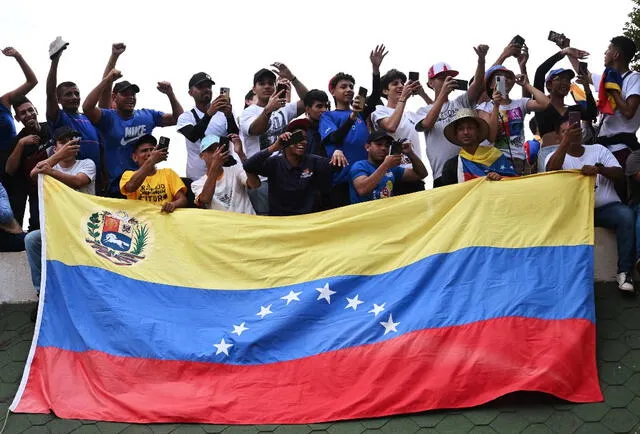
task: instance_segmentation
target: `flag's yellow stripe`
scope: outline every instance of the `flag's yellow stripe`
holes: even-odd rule
[[[431,255],[473,246],[491,246],[509,248],[593,244],[593,179],[574,172],[561,172],[495,182],[482,179],[411,195],[381,200],[310,215],[294,217],[261,217],[205,210],[179,210],[171,214],[160,214],[160,208],[140,201],[99,198],[77,193],[49,177],[45,177],[46,237],[47,259],[60,261],[68,265],[84,265],[104,268],[131,278],[172,285],[216,289],[257,289],[291,284],[340,275],[372,275],[399,268]],[[151,226],[151,242],[145,253],[146,258],[132,266],[118,266],[98,256],[87,242],[87,221],[91,213],[104,210],[115,212],[121,210]],[[394,288],[379,288],[384,291]]]

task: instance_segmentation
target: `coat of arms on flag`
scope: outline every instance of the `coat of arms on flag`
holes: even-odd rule
[[[95,250],[96,254],[108,260],[117,265],[132,265],[145,258],[144,253],[150,241],[150,232],[149,225],[140,223],[136,218],[130,217],[126,212],[120,211],[114,214],[106,211],[92,213],[86,224],[88,236],[86,242]]]

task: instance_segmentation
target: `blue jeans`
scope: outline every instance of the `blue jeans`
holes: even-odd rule
[[[636,228],[640,228],[640,204],[635,204],[637,205],[632,206],[635,216],[635,226]],[[640,258],[640,231],[636,231],[635,238],[636,254],[636,258]]]
[[[41,230],[36,230],[27,234],[25,238],[25,247],[30,268],[32,282],[37,293],[39,294],[41,281],[41,257],[42,250]]]
[[[618,273],[623,272],[631,272],[635,262],[634,250],[635,234],[635,218],[634,211],[628,206],[619,202],[615,202],[596,208],[595,209],[594,220],[595,226],[614,229],[616,234],[618,255]]]
[[[256,214],[261,215],[269,215],[268,185],[268,180],[263,180],[258,188],[254,189],[248,189],[247,192]]]

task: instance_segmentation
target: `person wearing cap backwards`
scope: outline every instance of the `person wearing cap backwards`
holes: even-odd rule
[[[429,98],[418,81],[411,81],[407,84],[407,78],[404,73],[392,68],[381,77],[382,96],[387,99],[387,105],[377,105],[371,116],[371,120],[374,130],[383,130],[396,140],[407,140],[411,143],[414,153],[421,156],[419,134],[415,129],[415,125],[418,121],[416,113],[405,110],[408,99],[414,95],[420,95],[428,105],[433,102]],[[421,179],[415,182],[399,182],[394,187],[394,196],[424,190],[424,183]],[[402,167],[407,168],[413,167],[411,162],[404,156]]]
[[[568,111],[580,111],[582,120],[589,121],[596,120],[597,110],[594,98],[587,81],[587,77],[579,76],[579,82],[583,84],[588,104],[584,108],[578,104],[570,105],[565,105],[565,97],[570,93],[571,79],[576,76],[570,69],[560,68],[552,69],[554,65],[566,56],[575,66],[578,71],[578,61],[587,57],[588,52],[570,47],[568,39],[562,39],[558,43],[561,50],[544,61],[536,70],[533,83],[535,88],[540,91],[549,93],[550,103],[546,109],[535,113],[535,117],[538,127],[539,134],[542,140],[542,147],[538,156],[538,167],[540,171],[544,171],[544,163],[546,156],[556,149],[560,139],[556,132],[559,124],[568,117]]]
[[[138,139],[133,146],[133,153],[132,158],[138,166],[137,170],[124,172],[120,180],[120,191],[127,199],[138,200],[143,200],[150,203],[161,206],[161,212],[171,213],[177,208],[183,208],[187,206],[186,187],[177,173],[169,168],[156,169],[156,164],[166,160],[168,155],[167,149],[157,149],[157,141],[154,136],[147,134]]]
[[[416,131],[423,131],[425,135],[426,153],[431,166],[434,179],[434,188],[442,186],[442,170],[446,161],[457,155],[459,149],[444,137],[444,128],[455,116],[459,108],[473,108],[477,104],[484,89],[485,60],[489,47],[484,44],[474,48],[478,58],[474,79],[465,93],[450,101],[448,95],[459,87],[453,77],[458,76],[458,71],[453,70],[447,63],[442,62],[432,65],[428,71],[428,86],[435,91],[435,102],[420,109],[416,113],[423,119],[416,124]]]
[[[55,131],[64,125],[78,132],[78,136],[81,137],[78,157],[79,161],[87,158],[92,160],[98,170],[96,177],[96,183],[101,186],[102,178],[100,170],[101,166],[101,139],[98,132],[87,116],[79,112],[80,102],[80,93],[76,84],[70,81],[66,81],[57,85],[57,74],[60,57],[68,44],[64,43],[51,55],[51,63],[46,83],[46,119],[51,130]]]
[[[452,158],[445,163],[443,170],[443,182],[447,185],[459,183],[485,176],[490,180],[500,180],[504,176],[512,177],[517,175],[510,160],[499,150],[492,146],[480,146],[488,138],[489,126],[476,110],[462,107],[457,113],[453,120],[445,127],[444,134],[447,139],[455,145],[461,147],[458,156]]]
[[[261,184],[259,178],[253,174],[248,175],[242,165],[238,164],[230,152],[228,144],[220,145],[220,137],[213,135],[207,135],[200,142],[200,158],[206,163],[206,174],[192,183],[191,188],[195,196],[195,205],[204,208],[242,213],[255,215],[255,211],[246,190],[256,188]],[[242,143],[238,135],[232,134],[229,136],[235,151],[242,160],[246,160],[242,147]]]
[[[105,194],[114,197],[122,197],[119,192],[119,180],[125,170],[136,170],[136,165],[132,159],[132,153],[133,143],[143,136],[151,133],[154,128],[175,125],[178,117],[184,111],[176,98],[170,83],[166,82],[158,82],[158,90],[167,96],[171,105],[172,113],[168,114],[158,111],[149,109],[135,109],[136,103],[136,95],[140,90],[138,86],[127,81],[119,81],[113,88],[112,99],[116,109],[101,109],[96,106],[103,91],[122,75],[119,70],[113,69],[87,96],[83,104],[83,110],[85,114],[97,128],[104,138],[104,164],[107,174],[107,188]]]
[[[308,91],[306,87],[290,70],[285,64],[276,62],[271,65],[275,68],[275,72],[266,68],[262,68],[253,75],[253,90],[256,96],[257,102],[244,109],[239,119],[240,131],[244,141],[243,145],[247,157],[251,157],[273,144],[284,130],[289,122],[304,112],[305,108],[302,100]],[[265,215],[269,213],[269,202],[268,183],[267,179],[261,179],[262,183],[259,188],[250,190],[251,201],[257,214]],[[276,93],[276,72],[279,77],[292,83],[300,99],[296,102],[286,103],[286,96],[284,91]]]
[[[368,123],[371,114],[380,100],[380,65],[388,53],[384,45],[378,45],[370,53],[369,57],[372,67],[373,84],[371,93],[365,98],[354,93],[355,79],[349,74],[339,72],[330,79],[328,89],[335,101],[335,110],[323,113],[320,119],[319,131],[328,156],[340,158],[346,164],[341,171],[334,173],[333,180],[333,186],[330,196],[330,207],[334,208],[349,205],[350,201],[349,186],[349,175],[350,165],[358,161],[367,159],[367,154],[365,146],[369,133]],[[345,155],[340,155],[339,151]]]
[[[309,127],[309,121],[305,119],[300,119],[291,122],[273,144],[246,160],[244,164],[244,170],[248,173],[267,177],[269,184],[268,196],[269,200],[269,215],[278,216],[299,215],[319,211],[322,197],[330,192],[332,166],[339,168],[344,163],[334,156],[331,160],[319,156],[307,153],[306,148],[308,144],[306,138],[306,132]],[[289,145],[292,135],[299,132],[303,134],[302,141]],[[271,156],[280,151],[279,155]]]
[[[488,69],[485,75],[485,84],[488,95],[492,96],[492,100],[483,106],[483,111],[489,114],[486,118],[489,128],[488,140],[509,159],[519,174],[531,174],[531,168],[525,158],[524,145],[525,140],[524,129],[524,123],[525,115],[533,111],[538,112],[546,109],[549,104],[549,98],[541,91],[533,87],[528,81],[526,75],[521,74],[517,76],[511,71],[502,65],[495,65]],[[509,93],[516,83],[533,96],[535,99],[523,98],[513,100],[509,98]],[[504,79],[506,94],[502,95],[496,89],[496,78]]]
[[[190,111],[186,111],[179,116],[177,124],[178,132],[185,136],[187,154],[186,177],[193,181],[204,176],[207,170],[205,163],[200,157],[200,142],[203,137],[211,135],[222,137],[231,134],[238,134],[239,130],[234,117],[230,100],[228,95],[222,93],[212,101],[212,87],[215,83],[209,75],[204,72],[200,72],[193,75],[189,81],[189,95],[193,98],[195,105]]]
[[[624,172],[617,160],[610,150],[600,144],[584,145],[581,129],[579,123],[571,124],[566,119],[556,129],[561,141],[557,149],[545,159],[546,171],[580,169],[583,175],[596,177],[595,185],[594,222],[596,227],[603,227],[615,230],[617,242],[618,260],[617,281],[619,289],[626,294],[634,294],[632,271],[634,264],[634,241],[636,237],[636,231],[634,221],[634,214],[631,208],[622,203],[615,189],[615,184],[624,180]]]
[[[83,193],[95,195],[96,166],[92,159],[77,159],[80,151],[81,133],[65,125],[55,130],[53,135],[54,139],[53,154],[48,158],[38,163],[31,172],[30,176],[35,179],[40,174],[51,176],[69,187]],[[31,273],[32,282],[37,293],[40,293],[41,267],[41,230],[36,230],[27,234],[24,241]]]
[[[12,140],[8,150],[8,158],[6,153],[0,157],[0,163],[6,174],[5,181],[11,204],[16,219],[22,226],[26,204],[28,198],[30,216],[29,221],[29,231],[40,228],[37,184],[30,178],[30,172],[37,163],[47,158],[47,149],[51,146],[50,139],[50,131],[46,123],[39,123],[37,117],[39,112],[27,97],[23,96],[14,99],[12,103],[15,113],[15,118],[25,126]]]
[[[352,204],[394,196],[394,187],[399,182],[416,182],[425,178],[428,174],[427,170],[420,158],[414,151],[410,142],[398,143],[401,147],[401,152],[392,155],[390,151],[394,139],[385,130],[379,130],[370,134],[365,147],[368,156],[367,160],[358,161],[351,165],[349,176],[350,199]],[[411,168],[406,168],[401,166],[403,154],[411,161]]]

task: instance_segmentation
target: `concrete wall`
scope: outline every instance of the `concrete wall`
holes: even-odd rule
[[[31,282],[27,259],[24,252],[18,253],[0,253],[0,303],[17,302],[27,302],[36,300],[36,296]],[[596,228],[595,235],[595,280],[600,282],[605,281],[615,281],[617,258],[616,241],[613,232],[600,228]]]

